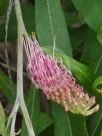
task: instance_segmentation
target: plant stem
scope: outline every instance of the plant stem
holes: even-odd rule
[[[29,136],[35,136],[31,121],[30,120],[30,119],[26,106],[24,99],[23,90],[23,34],[27,36],[28,36],[24,25],[22,16],[21,11],[19,0],[14,0],[15,11],[16,13],[18,28],[18,35],[17,48],[18,46],[17,55],[17,95],[15,103],[13,108],[9,119],[8,124],[9,125],[11,121],[11,127],[10,136],[15,136],[15,123],[16,117],[19,107],[21,108],[23,115],[23,116],[25,120],[26,125],[28,130]]]

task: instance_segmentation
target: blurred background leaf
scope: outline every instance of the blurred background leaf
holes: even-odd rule
[[[102,2],[101,0],[97,0],[91,1],[93,0],[88,0],[87,2],[84,0],[71,0],[76,8],[77,9],[84,20],[94,31],[98,33],[99,31],[101,35],[102,35],[102,28],[101,30],[102,26],[102,14],[100,14],[102,11]],[[98,38],[102,46],[102,41],[101,39],[100,41],[100,37]],[[102,36],[101,37],[102,40]]]
[[[10,81],[8,76],[0,69],[0,90],[7,98],[10,102],[13,102],[15,97],[15,92],[16,88],[15,84],[11,81],[12,82],[10,85]],[[12,89],[11,87],[12,85]]]
[[[83,53],[81,57],[81,62],[89,66],[92,70],[97,76],[101,74],[102,74],[102,47],[96,38],[96,34],[92,31],[89,30],[84,44],[83,47],[84,45],[83,49]]]
[[[32,123],[36,136],[38,135],[39,127],[40,113],[40,102],[39,95],[39,91],[35,89],[36,88],[32,85],[30,89],[31,90],[27,90],[29,91],[29,95],[26,101],[26,103],[30,117]],[[25,123],[23,120],[22,127],[22,131],[21,135],[24,136],[28,136],[27,130],[26,127]]]
[[[40,111],[40,115],[39,126],[39,134],[45,130],[47,128],[53,124],[53,120],[47,113],[41,112]]]
[[[102,24],[102,15],[100,14],[102,10],[102,1],[98,0],[97,2],[96,0],[94,1],[88,0],[87,2],[83,0],[71,0],[76,8],[79,12],[85,21],[89,26],[95,30],[99,30],[101,28]]]
[[[31,32],[35,32],[35,17],[34,12],[35,14],[35,9],[34,5],[28,4],[25,3],[21,1],[21,5],[22,9],[23,18],[25,25],[26,28],[28,33],[31,34]],[[13,6],[12,12],[10,18],[8,33],[8,41],[16,41],[17,35],[17,23],[15,13],[14,8]],[[4,41],[5,32],[5,28],[4,24],[5,24],[4,22],[1,26],[0,24],[0,41]]]
[[[8,2],[7,0],[0,0],[0,17],[2,17],[4,14],[6,10]],[[1,18],[0,19],[1,22]]]

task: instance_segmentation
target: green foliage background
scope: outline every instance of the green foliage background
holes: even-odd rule
[[[100,104],[100,108],[98,112],[86,118],[86,117],[79,115],[75,115],[71,113],[66,113],[63,108],[59,105],[55,103],[49,102],[48,104],[51,110],[50,114],[46,112],[41,109],[41,102],[40,91],[38,90],[32,85],[25,96],[26,102],[29,112],[33,126],[37,136],[102,136],[102,1],[100,0],[48,0],[33,0],[29,1],[25,0],[21,0],[21,4],[23,17],[26,29],[28,33],[35,32],[37,37],[40,44],[43,48],[46,53],[52,54],[52,49],[54,37],[56,34],[56,49],[55,56],[59,58],[60,56],[68,69],[70,69],[76,78],[78,83],[81,84],[90,95],[96,95],[96,101]],[[12,85],[14,92],[14,96],[13,98],[11,92],[11,88],[8,76],[1,67],[0,69],[0,90],[4,95],[8,99],[9,103],[13,103],[14,101],[16,89],[16,83],[13,82]],[[6,0],[0,0],[0,43],[4,43],[5,31],[5,18],[8,1]],[[14,9],[13,9],[10,17],[8,37],[8,41],[12,43],[12,42],[16,41],[17,37],[17,24]],[[6,135],[6,130],[4,122],[5,121],[5,117],[2,106],[0,104],[0,123],[4,124],[0,131]],[[24,122],[22,119],[22,129],[21,136],[27,136],[26,127]]]

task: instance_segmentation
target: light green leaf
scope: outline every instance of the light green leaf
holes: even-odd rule
[[[55,46],[61,49],[66,53],[71,56],[72,55],[72,51],[70,41],[69,35],[68,33],[66,24],[64,14],[63,14],[60,2],[60,0],[36,0],[35,3],[35,16],[36,28],[37,34],[39,41],[42,46],[53,46],[54,40],[55,36],[56,37],[55,44]]]
[[[0,134],[2,134],[2,136],[8,136],[7,133],[7,131],[5,127],[5,114],[2,106],[0,102]]]

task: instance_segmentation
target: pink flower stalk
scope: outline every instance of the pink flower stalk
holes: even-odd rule
[[[71,111],[72,113],[85,115],[86,116],[98,111],[99,107],[98,103],[95,107],[91,108],[95,103],[95,97],[93,97],[89,98],[89,95],[83,91],[83,87],[77,84],[75,79],[69,70],[67,70],[65,66],[56,59],[49,55],[44,53],[40,47],[38,42],[37,41],[33,35],[33,38],[24,38],[24,45],[27,56],[28,61],[28,65],[27,63],[29,73],[32,80],[43,92],[45,94],[47,98],[60,104],[64,107],[66,111]]]

